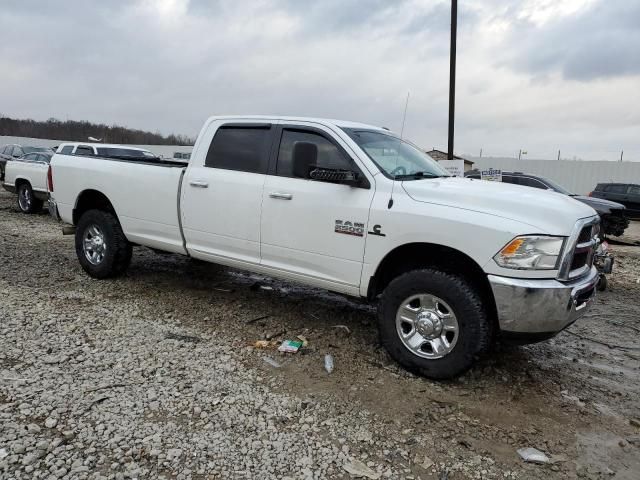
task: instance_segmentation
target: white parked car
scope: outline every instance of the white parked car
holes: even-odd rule
[[[593,297],[598,276],[592,264],[598,236],[598,218],[593,209],[564,195],[518,186],[453,177],[419,149],[386,129],[350,122],[308,118],[272,117],[211,117],[202,128],[187,167],[180,162],[111,161],[90,156],[55,154],[51,163],[51,212],[75,228],[75,249],[82,268],[95,279],[121,275],[129,265],[134,244],[266,274],[377,302],[381,342],[399,363],[430,378],[448,378],[464,372],[498,335],[520,342],[534,342],[551,337],[583,315]]]
[[[48,197],[47,186],[47,176],[49,164],[54,151],[37,151],[25,155],[19,158],[10,160],[6,163],[3,187],[7,190],[13,193],[17,193],[17,200],[19,209],[25,213],[35,213],[41,210]]]

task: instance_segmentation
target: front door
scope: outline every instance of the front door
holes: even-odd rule
[[[258,265],[260,261],[260,220],[262,196],[273,133],[272,125],[243,122],[225,123],[219,120],[212,124],[192,155],[191,162],[182,185],[182,224],[188,251],[192,256],[225,264],[234,264],[242,263]]]
[[[263,195],[261,233],[262,265],[282,272],[295,279],[298,274],[317,286],[343,292],[357,291],[360,281],[368,222],[369,210],[374,190],[366,179],[362,187],[309,179],[293,168],[293,154],[296,143],[315,144],[312,163],[319,167],[357,171],[362,176],[362,171],[350,157],[342,143],[330,131],[319,127],[289,126],[283,125],[278,132],[274,149],[276,161],[266,178]]]

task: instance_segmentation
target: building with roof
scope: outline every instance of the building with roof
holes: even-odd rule
[[[433,149],[433,150],[425,152],[432,158],[437,161],[448,160],[448,153],[437,149]],[[473,169],[474,162],[459,156],[454,155],[453,160],[464,160],[464,173]]]

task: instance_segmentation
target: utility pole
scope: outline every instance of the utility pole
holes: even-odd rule
[[[560,150],[558,150],[558,155],[557,159],[559,162],[560,158]]]
[[[482,154],[483,150],[481,147],[480,151],[479,158],[482,158]]]
[[[457,0],[452,0],[451,7],[451,28],[450,51],[450,70],[449,103],[448,141],[448,159],[451,160],[455,157],[453,155],[454,145],[454,124],[455,102],[455,88],[456,66],[456,49],[457,27]]]
[[[518,160],[521,160],[522,150],[521,148],[519,151],[518,158]]]
[[[624,161],[623,160],[623,155],[624,151],[623,150],[621,151],[620,162]]]

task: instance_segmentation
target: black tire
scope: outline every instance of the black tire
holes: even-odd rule
[[[432,379],[448,379],[461,374],[470,368],[478,356],[489,350],[493,336],[493,327],[478,289],[459,276],[433,269],[421,269],[405,273],[392,280],[382,294],[378,307],[378,316],[380,340],[391,356],[400,364],[409,370]],[[404,344],[396,326],[396,316],[403,301],[418,294],[428,294],[439,298],[448,304],[457,319],[458,328],[457,339],[451,351],[441,358],[424,358],[413,352]]]
[[[124,273],[130,263],[132,255],[132,246],[125,236],[115,214],[99,210],[89,210],[82,215],[76,227],[75,246],[77,257],[83,269],[92,277],[102,279],[119,276]],[[97,228],[100,235],[103,239],[104,249],[101,259],[95,258],[93,263],[89,259],[85,251],[84,240],[91,228]]]
[[[24,213],[31,214],[36,213],[42,210],[43,204],[42,200],[35,198],[32,188],[30,184],[26,182],[19,183],[17,190],[17,195],[18,193],[17,202],[18,208]]]
[[[598,282],[596,286],[597,290],[601,292],[606,290],[608,286],[608,280],[605,274],[600,274],[599,277]]]

